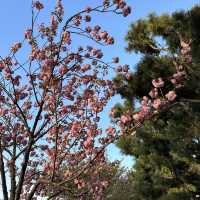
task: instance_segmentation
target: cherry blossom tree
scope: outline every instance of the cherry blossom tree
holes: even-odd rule
[[[35,199],[40,196],[50,199],[59,199],[59,195],[64,194],[76,199],[84,199],[89,196],[93,199],[100,200],[108,183],[98,175],[106,166],[104,151],[107,145],[117,137],[116,131],[112,128],[108,129],[108,134],[103,134],[98,125],[100,119],[99,115],[108,101],[114,94],[113,82],[106,76],[119,60],[115,58],[110,62],[103,61],[103,52],[98,48],[86,45],[74,48],[74,36],[85,37],[95,42],[97,46],[114,44],[114,38],[105,31],[98,25],[92,27],[90,23],[93,13],[103,14],[109,12],[126,16],[130,14],[131,9],[124,0],[116,0],[112,2],[105,0],[97,7],[88,7],[70,17],[66,20],[64,16],[64,9],[61,0],[57,0],[56,6],[51,15],[49,24],[38,22],[38,16],[45,6],[39,1],[32,1],[32,24],[25,32],[23,41],[13,44],[8,55],[0,58],[0,131],[0,167],[2,187],[4,200]],[[29,51],[27,59],[22,61],[17,54],[25,47]]]

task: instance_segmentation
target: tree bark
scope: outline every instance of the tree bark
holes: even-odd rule
[[[4,200],[8,200],[8,196],[7,185],[6,181],[5,168],[4,164],[3,155],[1,144],[1,140],[0,142],[0,169],[1,173],[2,187]]]
[[[22,164],[22,167],[20,175],[18,184],[17,185],[16,191],[15,200],[20,200],[20,197],[23,185],[25,174],[29,159],[30,152],[33,144],[34,142],[33,138],[32,140],[31,138],[30,141],[26,151],[25,150],[24,160]]]

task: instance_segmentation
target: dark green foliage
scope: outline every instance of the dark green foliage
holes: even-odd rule
[[[200,7],[194,7],[191,11],[183,12],[185,11],[178,12],[168,15],[157,16],[153,13],[146,19],[137,21],[136,23],[132,24],[126,38],[128,43],[127,50],[142,54],[141,60],[138,64],[134,72],[130,81],[128,81],[121,75],[115,78],[116,85],[119,93],[125,100],[126,105],[117,105],[117,118],[123,111],[137,107],[136,104],[143,96],[147,96],[152,87],[151,83],[152,79],[162,77],[170,77],[175,71],[174,61],[181,62],[178,56],[180,52],[180,43],[179,36],[187,40],[192,39],[191,48],[192,46],[192,56],[193,60],[190,66],[182,63],[186,68],[188,75],[184,88],[177,89],[178,98],[178,102],[168,110],[162,112],[151,120],[146,122],[142,128],[138,129],[136,135],[130,136],[122,137],[118,144],[124,153],[134,156],[136,160],[133,170],[129,178],[132,182],[131,186],[132,190],[131,199],[128,195],[123,199],[140,200],[187,200],[200,199],[200,168],[200,100],[200,70]],[[163,91],[169,91],[172,87],[170,82],[166,80],[166,86]]]

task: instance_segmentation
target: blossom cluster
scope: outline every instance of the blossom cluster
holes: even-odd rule
[[[182,64],[175,64],[175,67],[176,71],[172,76],[168,77],[163,77],[165,78],[160,77],[156,79],[152,80],[152,88],[148,95],[143,97],[140,102],[140,107],[139,111],[127,111],[120,116],[119,123],[122,134],[127,133],[127,132],[134,133],[137,128],[141,127],[143,122],[147,119],[151,119],[151,118],[162,110],[165,109],[171,105],[178,101],[178,97],[176,91],[178,88],[183,87],[185,82],[187,79],[187,74],[185,69]],[[185,42],[181,40],[180,42],[181,48],[180,53],[182,60],[182,62],[187,64],[191,64],[192,60],[191,55],[191,51],[190,42]],[[166,84],[170,82],[172,83],[174,89],[169,91],[164,94],[164,92],[163,88],[165,88]],[[111,109],[110,116],[115,119],[115,108]],[[116,71],[120,72],[124,69],[122,67],[118,67]]]

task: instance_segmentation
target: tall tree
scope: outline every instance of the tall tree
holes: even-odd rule
[[[66,198],[85,199],[89,196],[93,199],[100,200],[106,185],[104,178],[99,175],[102,170],[107,167],[104,156],[104,151],[107,145],[115,138],[116,134],[104,135],[98,125],[100,113],[114,92],[113,83],[106,75],[109,71],[111,65],[119,61],[116,57],[111,63],[103,60],[103,52],[99,49],[99,45],[113,45],[114,39],[105,31],[101,30],[100,24],[93,27],[90,23],[93,13],[102,14],[109,12],[126,16],[130,14],[131,9],[126,3],[118,0],[111,1],[107,0],[100,1],[98,6],[93,8],[89,6],[65,19],[64,10],[61,0],[57,0],[55,8],[51,13],[50,22],[46,24],[38,21],[38,16],[45,6],[40,1],[32,1],[32,19],[30,27],[26,30],[23,41],[15,43],[11,48],[8,56],[0,58],[0,168],[2,188],[4,200],[27,200],[36,199],[40,196],[50,199],[60,199],[60,195],[65,194]],[[77,38],[84,37],[93,41],[94,46],[89,46],[87,39],[83,47],[74,46]],[[27,52],[21,57],[19,53],[23,47]],[[26,59],[22,60],[26,55]]]
[[[128,44],[127,51],[132,52],[141,53],[142,57],[136,68],[134,73],[129,77],[119,74],[115,79],[115,84],[119,93],[125,100],[123,105],[116,105],[111,114],[115,122],[119,120],[126,125],[121,127],[123,132],[127,134],[117,143],[124,153],[134,156],[136,161],[133,172],[134,186],[134,200],[166,200],[183,199],[187,200],[200,198],[200,135],[199,131],[200,109],[200,66],[199,62],[200,56],[200,43],[199,39],[200,15],[200,7],[195,7],[191,10],[186,12],[176,12],[171,15],[165,15],[157,16],[151,13],[147,19],[142,19],[131,25],[130,29],[126,37]],[[144,115],[144,106],[149,109],[156,109],[156,113]],[[166,105],[166,98],[173,103]],[[184,41],[190,42],[191,51],[188,45]],[[142,109],[138,108],[139,101]],[[133,126],[140,127],[136,130]],[[189,49],[191,55],[187,54]],[[169,90],[169,94],[165,95]],[[146,108],[146,112],[150,113]]]

